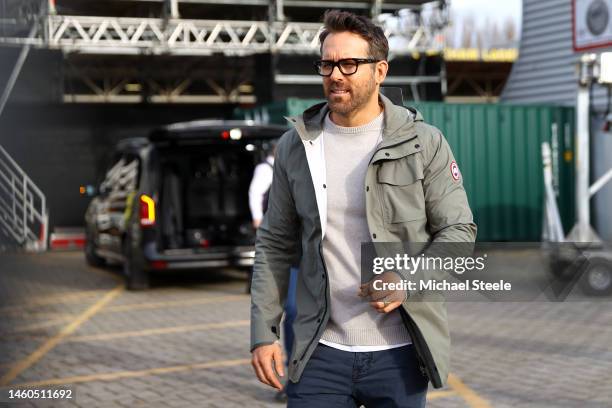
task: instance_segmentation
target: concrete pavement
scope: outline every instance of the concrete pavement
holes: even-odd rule
[[[144,292],[125,292],[118,270],[87,267],[79,252],[58,252],[42,254],[0,254],[0,389],[73,389],[75,398],[70,401],[29,401],[7,406],[114,407],[282,407],[274,401],[274,392],[258,382],[249,365],[249,297],[244,293],[245,275],[235,271],[192,273],[159,278],[151,290]],[[584,301],[563,303],[449,303],[449,317],[453,343],[452,372],[447,389],[430,391],[428,407],[612,407],[612,311],[609,302],[596,302],[585,297]]]

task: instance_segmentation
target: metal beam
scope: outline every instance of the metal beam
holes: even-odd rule
[[[148,75],[143,77],[138,68],[122,72],[69,64],[65,68],[66,73],[64,103],[139,103],[143,102],[156,103],[251,103],[255,100],[248,87],[249,79],[247,70],[232,70],[230,75],[218,73],[204,73],[194,74],[194,67],[166,72],[164,76],[155,77]]]
[[[331,8],[356,9],[369,10],[372,6],[372,1],[332,1],[302,0],[284,0],[284,7],[314,8],[331,9]],[[253,6],[268,6],[269,0],[179,0],[179,3],[210,5],[230,5]],[[420,7],[419,1],[414,4],[396,3],[390,3],[382,2],[381,7],[382,10],[396,10],[414,8]],[[163,2],[167,0],[122,0],[125,2],[144,2],[148,3]]]
[[[256,103],[256,97],[253,95],[224,96],[216,95],[179,95],[175,96],[165,95],[154,95],[149,98],[148,102],[158,104],[168,103],[177,104],[210,104],[233,103]],[[113,103],[128,104],[143,103],[141,95],[102,95],[80,94],[66,94],[63,98],[64,103]]]
[[[278,84],[293,85],[315,85],[323,83],[321,77],[316,75],[293,75],[277,74],[274,81]],[[438,83],[442,80],[440,76],[389,76],[384,80],[383,85],[402,85],[426,83]]]
[[[320,23],[219,20],[164,19],[82,16],[50,15],[46,19],[46,29],[45,34],[33,39],[0,37],[0,43],[11,45],[22,45],[26,44],[62,50],[67,53],[127,55],[210,55],[214,53],[241,56],[264,52],[291,54],[317,54],[319,50],[318,34],[322,28]],[[410,46],[401,53],[425,52],[434,49],[441,51],[444,45],[434,42],[436,31],[423,26],[417,26],[399,32],[390,27],[384,30],[388,37],[402,36]]]

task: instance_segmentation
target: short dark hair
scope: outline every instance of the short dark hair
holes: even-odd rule
[[[320,52],[323,53],[323,44],[325,39],[330,33],[345,32],[347,31],[358,35],[368,42],[369,57],[382,60],[387,60],[389,49],[388,42],[383,30],[368,18],[364,16],[360,16],[350,12],[338,10],[327,10],[324,15],[324,30],[319,34],[320,46]]]

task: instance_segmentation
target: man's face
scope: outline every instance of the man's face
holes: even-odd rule
[[[324,93],[331,111],[338,114],[345,115],[361,108],[370,100],[377,87],[374,64],[361,64],[353,75],[345,75],[340,72],[339,68],[335,67],[331,75],[323,78]],[[369,58],[368,51],[368,42],[356,34],[349,32],[340,32],[338,33],[330,33],[324,40],[321,59],[335,61],[347,58]]]

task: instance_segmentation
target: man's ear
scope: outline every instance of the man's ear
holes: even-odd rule
[[[375,73],[375,77],[376,83],[380,85],[385,79],[388,71],[389,66],[387,61],[383,60],[384,61],[381,61],[376,64]]]

